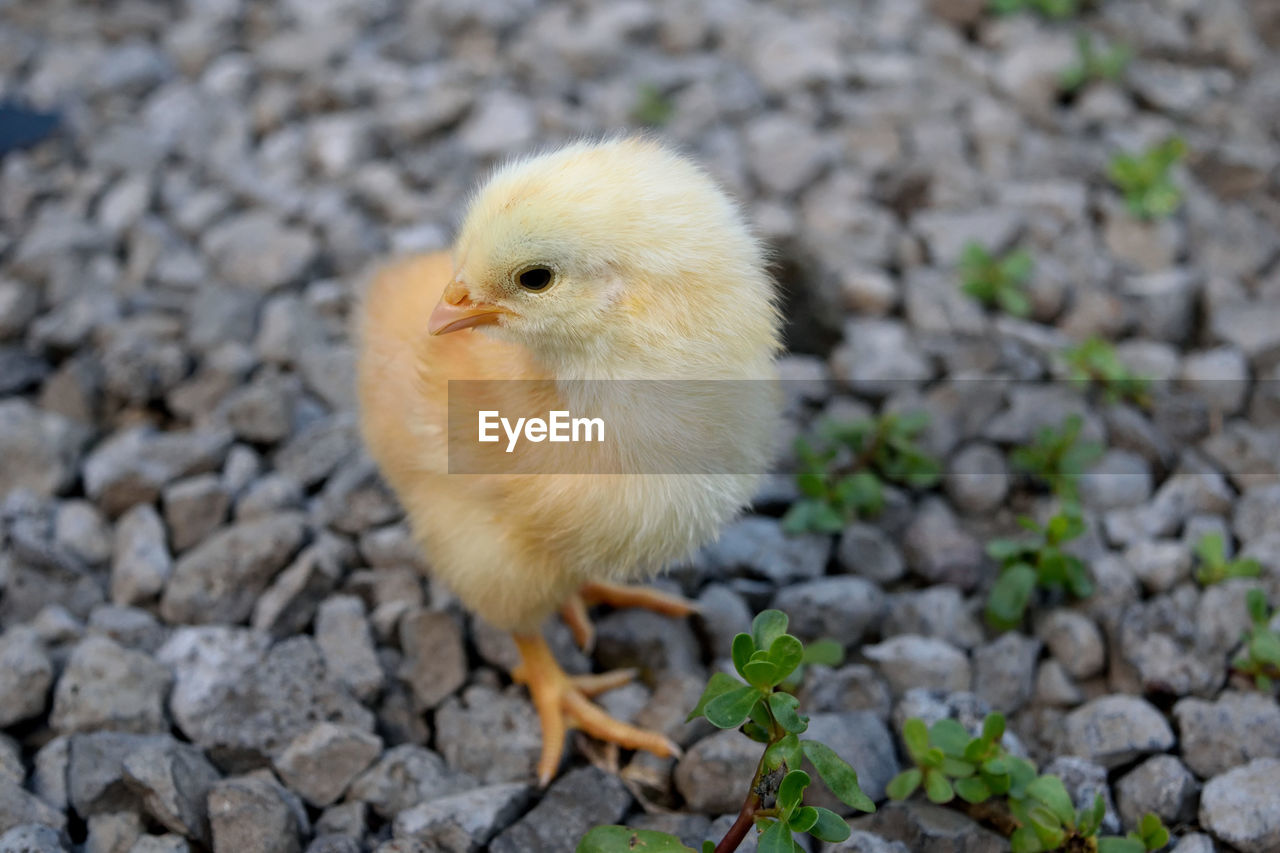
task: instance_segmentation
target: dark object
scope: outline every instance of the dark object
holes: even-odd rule
[[[33,146],[49,136],[58,128],[60,121],[58,114],[40,112],[12,104],[0,104],[0,157],[14,150]]]

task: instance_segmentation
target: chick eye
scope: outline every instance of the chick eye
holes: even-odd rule
[[[552,282],[552,272],[544,267],[534,267],[519,273],[517,279],[521,287],[531,291],[540,291],[544,289]]]

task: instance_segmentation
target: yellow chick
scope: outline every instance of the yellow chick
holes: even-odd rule
[[[434,575],[486,622],[512,632],[523,661],[512,676],[527,685],[541,720],[543,740],[538,776],[544,785],[556,774],[569,726],[629,748],[669,755],[679,752],[669,739],[611,719],[587,697],[624,682],[629,673],[570,678],[557,664],[541,634],[541,625],[559,609],[584,647],[591,642],[586,603],[647,607],[675,616],[691,612],[684,599],[618,584],[651,574],[711,539],[749,501],[771,456],[776,398],[742,390],[774,378],[780,319],[764,252],[735,205],[696,164],[649,139],[633,138],[570,146],[501,167],[473,198],[452,252],[410,257],[378,271],[363,294],[358,320],[358,391],[363,439],[404,507]],[[492,467],[480,473],[450,473],[450,446],[477,439],[450,423],[451,380],[530,380],[477,386],[491,407],[598,413],[610,441],[567,450],[565,472],[513,473]],[[482,459],[503,461],[499,444]]]

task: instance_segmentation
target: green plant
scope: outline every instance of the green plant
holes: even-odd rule
[[[1081,599],[1092,594],[1093,584],[1088,568],[1080,558],[1066,552],[1062,546],[1082,535],[1086,528],[1077,508],[1071,504],[1055,515],[1043,527],[1029,517],[1019,517],[1018,523],[1033,534],[1027,539],[996,539],[987,544],[986,552],[1000,564],[1000,573],[988,596],[986,614],[989,623],[997,629],[1006,630],[1018,627],[1037,587],[1057,592],[1063,589]]]
[[[1223,535],[1219,533],[1207,533],[1199,539],[1194,548],[1199,564],[1195,574],[1196,581],[1205,586],[1215,584],[1230,578],[1250,578],[1259,576],[1262,568],[1258,560],[1247,558],[1238,558],[1227,560],[1225,553],[1225,543]]]
[[[806,650],[801,641],[786,632],[788,618],[778,610],[765,610],[754,619],[751,633],[736,634],[731,647],[732,662],[739,678],[719,671],[712,676],[688,720],[704,717],[719,729],[741,728],[744,735],[765,746],[737,820],[719,843],[704,842],[701,853],[732,853],[753,826],[759,831],[758,846],[759,853],[795,853],[794,833],[807,833],[821,841],[837,843],[851,835],[846,821],[825,808],[803,805],[803,795],[813,779],[799,767],[806,758],[829,789],[845,804],[863,812],[874,812],[875,805],[859,786],[855,770],[823,743],[798,737],[807,730],[808,718],[799,713],[797,698],[779,689],[806,659]],[[628,853],[637,849],[655,853],[681,853],[692,850],[670,835],[613,826],[591,829],[578,845],[576,853]]]
[[[1122,77],[1132,59],[1133,51],[1126,45],[1109,46],[1104,43],[1100,47],[1089,33],[1082,32],[1077,35],[1077,62],[1064,71],[1060,79],[1060,87],[1064,92],[1074,93],[1093,81],[1117,81]]]
[[[917,445],[918,436],[928,424],[928,417],[922,413],[889,413],[877,417],[844,422],[827,421],[819,425],[814,440],[797,439],[796,451],[800,466],[795,480],[803,497],[790,507],[782,521],[784,529],[791,533],[812,532],[837,532],[855,518],[879,514],[884,505],[883,482],[890,482],[914,488],[927,488],[937,483],[941,473],[941,464]]]
[[[1006,15],[1022,12],[1035,12],[1046,18],[1057,20],[1062,20],[1078,16],[1082,10],[1083,3],[1079,0],[990,0],[989,7],[995,14]]]
[[[1034,264],[1030,253],[1025,250],[1013,251],[998,259],[979,243],[971,242],[965,246],[959,264],[963,292],[988,306],[997,306],[1011,315],[1023,317],[1030,313],[1031,304],[1026,292],[1026,285],[1034,269]]]
[[[1182,192],[1174,182],[1171,173],[1172,167],[1186,156],[1186,143],[1179,137],[1172,137],[1139,153],[1116,153],[1108,165],[1107,176],[1123,194],[1128,208],[1133,215],[1146,219],[1163,218],[1175,212],[1181,203]]]
[[[921,788],[932,803],[947,804],[959,798],[974,816],[988,820],[1008,835],[1013,853],[1038,853],[1055,850],[1096,850],[1100,853],[1144,853],[1167,845],[1168,831],[1154,814],[1145,815],[1136,831],[1125,837],[1097,837],[1106,809],[1100,794],[1089,807],[1077,810],[1060,778],[1050,775],[1039,776],[1032,761],[1007,753],[1001,742],[1005,728],[1005,718],[997,712],[986,716],[980,735],[973,736],[956,720],[942,718],[929,727],[919,718],[908,719],[902,727],[903,740],[914,766],[892,779],[886,789],[890,799],[904,800]]]
[[[1280,635],[1270,629],[1269,625],[1271,614],[1264,592],[1259,589],[1253,589],[1248,592],[1246,599],[1251,625],[1243,634],[1244,650],[1231,664],[1237,672],[1252,677],[1259,690],[1270,691],[1275,681],[1280,678]]]
[[[1060,428],[1046,426],[1039,429],[1031,443],[1012,451],[1010,459],[1014,467],[1045,483],[1053,493],[1066,500],[1073,500],[1077,497],[1079,477],[1103,454],[1103,446],[1095,442],[1079,442],[1083,421],[1080,415],[1069,415]]]
[[[1077,345],[1066,349],[1063,354],[1068,370],[1068,380],[1086,387],[1097,386],[1101,388],[1106,401],[1113,403],[1123,399],[1144,407],[1150,405],[1149,380],[1136,375],[1123,364],[1111,343],[1099,337],[1092,337]]]
[[[658,87],[649,82],[640,86],[631,113],[633,120],[640,124],[655,127],[665,126],[673,116],[675,108],[670,98]]]

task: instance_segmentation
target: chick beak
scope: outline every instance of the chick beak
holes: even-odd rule
[[[433,335],[441,335],[471,327],[496,323],[502,313],[506,313],[505,309],[491,304],[473,301],[466,287],[455,280],[450,282],[428,320],[428,332]]]

